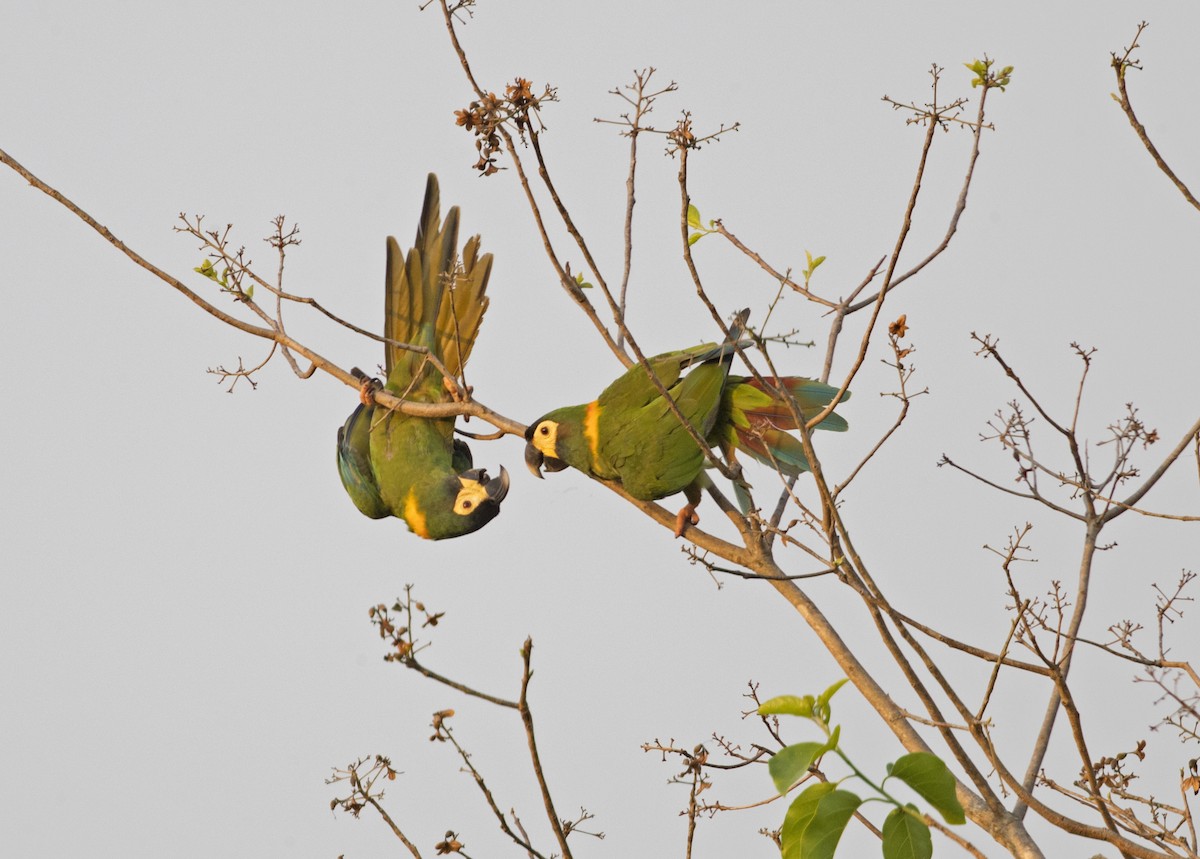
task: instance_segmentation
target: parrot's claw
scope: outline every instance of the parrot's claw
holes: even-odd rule
[[[456,382],[444,376],[443,381],[443,386],[454,402],[459,403],[469,402],[473,391],[473,386],[465,386],[461,390],[465,390],[465,395],[460,392],[460,387]]]
[[[688,525],[698,525],[700,520],[699,516],[696,512],[695,505],[689,503],[680,510],[676,518],[676,523],[674,531],[674,535],[677,539],[682,536]]]
[[[363,375],[360,379],[359,397],[361,402],[364,406],[371,407],[374,403],[374,394],[383,386],[377,379]]]

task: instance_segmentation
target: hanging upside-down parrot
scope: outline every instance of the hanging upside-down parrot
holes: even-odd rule
[[[484,469],[474,468],[469,446],[454,437],[454,417],[430,419],[405,414],[373,404],[374,379],[363,385],[362,402],[338,431],[337,460],[342,483],[358,509],[369,518],[399,517],[418,535],[430,539],[450,538],[476,531],[496,516],[510,485],[507,471],[501,466],[499,476],[490,480]],[[387,251],[384,335],[389,340],[426,348],[454,376],[460,379],[488,303],[485,293],[493,261],[492,254],[479,255],[479,236],[469,239],[458,256],[456,252],[460,210],[451,208],[442,224],[437,177],[430,173],[415,242],[406,259],[394,237],[387,238]],[[388,343],[385,347],[386,391],[408,401],[428,403],[451,402],[453,387],[423,354]]]
[[[695,510],[706,482],[704,453],[671,410],[642,367],[636,364],[613,382],[591,403],[555,409],[532,423],[526,431],[526,463],[536,476],[571,466],[591,476],[620,482],[627,493],[640,500],[656,500],[684,491],[688,503],[677,515],[675,533],[679,537],[689,524],[699,523]],[[797,427],[786,401],[770,389],[787,388],[805,419],[812,419],[830,403],[839,389],[811,379],[796,377],[754,379],[730,375],[731,364],[742,336],[748,311],[741,311],[730,330],[730,337],[723,345],[705,344],[648,358],[650,366],[686,418],[712,448],[719,448],[730,464],[739,450],[791,477],[809,469],[800,440],[786,432]],[[832,412],[817,428],[844,432],[849,426],[842,416]]]

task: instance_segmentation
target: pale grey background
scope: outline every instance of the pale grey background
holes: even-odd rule
[[[765,587],[731,581],[719,591],[662,530],[576,474],[537,483],[522,469],[517,440],[477,446],[477,460],[514,472],[502,518],[471,538],[435,545],[359,515],[344,496],[334,469],[333,433],[355,402],[354,392],[322,376],[301,384],[275,361],[256,390],[226,395],[204,368],[264,354],[131,264],[52,201],[6,170],[0,178],[0,257],[3,261],[0,576],[0,854],[18,856],[397,855],[381,822],[329,815],[328,768],[361,754],[388,753],[405,773],[389,790],[389,806],[428,855],[447,827],[457,829],[473,856],[510,855],[449,747],[427,743],[429,713],[444,706],[505,808],[515,804],[545,850],[551,849],[525,767],[518,719],[384,664],[366,610],[412,583],[430,607],[448,610],[428,663],[498,694],[516,695],[521,640],[536,640],[534,699],[549,774],[564,815],[586,805],[609,838],[575,845],[580,856],[682,855],[684,789],[663,784],[678,768],[638,749],[654,736],[694,745],[715,730],[749,742],[762,736],[738,717],[747,678],[770,694],[818,690],[840,676],[796,616]],[[845,502],[877,575],[905,609],[997,646],[1005,631],[1002,582],[982,543],[1001,544],[1012,526],[1030,520],[1041,564],[1027,573],[1031,591],[1072,574],[1078,538],[1066,525],[933,466],[943,450],[1008,482],[1012,461],[975,441],[992,411],[1013,395],[994,367],[973,357],[968,331],[993,332],[1063,415],[1077,379],[1069,341],[1101,347],[1084,415],[1094,439],[1131,399],[1171,445],[1196,416],[1196,216],[1148,159],[1111,98],[1108,52],[1127,44],[1143,16],[1152,20],[1132,92],[1163,153],[1200,185],[1193,61],[1200,9],[1190,4],[713,4],[489,2],[464,33],[478,76],[496,89],[518,74],[560,87],[545,139],[562,190],[614,281],[619,268],[626,144],[590,119],[620,112],[608,90],[651,63],[682,87],[655,115],[664,127],[686,106],[704,129],[737,119],[744,129],[694,159],[695,202],[781,266],[801,266],[805,249],[829,256],[819,275],[827,292],[845,292],[894,241],[920,140],[878,97],[926,100],[929,63],[947,66],[944,93],[969,93],[963,62],[985,53],[1017,68],[1011,89],[994,99],[971,205],[949,254],[894,297],[888,318],[907,312],[923,397],[904,432]],[[261,238],[278,212],[301,224],[305,243],[291,255],[287,285],[366,326],[379,324],[384,234],[409,241],[428,170],[497,256],[491,309],[470,370],[480,400],[526,422],[554,405],[590,398],[619,368],[556,286],[508,174],[483,181],[471,176],[472,142],[452,121],[470,95],[435,13],[408,3],[4,3],[0,6],[0,145],[162,267],[184,276],[200,261],[193,242],[170,231],[180,210],[231,223],[267,273],[275,267]],[[646,141],[630,322],[654,352],[714,336],[677,259],[675,163]],[[1151,587],[1196,562],[1192,527],[1127,518],[1112,532],[1120,550],[1101,558],[1090,635],[1127,615],[1150,621]],[[1154,757],[1139,788],[1171,797],[1182,756],[1163,733],[1149,734],[1151,689],[1131,684],[1132,669],[1088,658],[1076,666],[1085,696],[1104,702],[1103,754],[1149,736]],[[834,472],[852,464],[891,420],[890,379],[875,350],[846,411],[854,430],[823,445]],[[970,139],[954,131],[938,140],[908,259],[918,258],[945,227]],[[714,298],[728,311],[750,303],[760,318],[773,285],[716,238],[696,247]],[[756,829],[782,819],[782,804],[701,824],[696,856],[773,856]],[[850,689],[836,699],[847,745],[876,768],[902,752]],[[343,366],[377,364],[378,347],[295,310],[291,330]],[[1012,683],[996,737],[1017,742],[1041,715],[1045,693]],[[1196,513],[1196,465],[1185,462],[1146,505]],[[811,590],[874,649],[863,613],[832,581]],[[743,804],[770,794],[765,771],[719,781],[710,797]],[[778,318],[820,337],[825,329],[807,305],[789,299]],[[786,369],[811,372],[815,356],[791,351]],[[854,832],[846,855],[879,849]],[[1078,766],[1060,754],[1057,774],[1068,782]],[[1195,623],[1179,631],[1194,658]]]

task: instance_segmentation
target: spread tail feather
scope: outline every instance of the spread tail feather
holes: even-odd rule
[[[810,420],[826,408],[837,393],[838,388],[808,378],[792,376],[779,378],[765,377],[766,387],[757,379],[745,379],[732,391],[732,403],[735,422],[742,424],[738,419],[739,413],[744,414],[748,420],[759,419],[781,429],[796,429],[797,425],[788,403],[771,392],[770,388],[785,388],[796,402],[802,417],[806,420]],[[848,424],[843,417],[832,412],[817,428],[824,430],[841,432],[848,429]],[[840,402],[844,402],[851,397],[847,391]]]
[[[436,176],[429,173],[423,206],[413,247],[406,257],[394,237],[388,237],[385,300],[385,336],[390,340],[427,347],[433,351],[451,373],[459,376],[472,348],[488,303],[485,293],[492,265],[492,254],[479,255],[480,238],[476,235],[466,242],[459,260],[457,253],[460,212],[456,206],[450,209],[444,222],[440,219],[440,192]],[[386,348],[385,368],[390,378],[393,367],[411,364],[413,353],[389,344]]]
[[[835,387],[803,377],[765,377],[766,385],[756,379],[745,379],[729,388],[727,406],[731,420],[727,437],[723,440],[728,455],[730,447],[744,452],[769,467],[778,467],[783,474],[793,476],[809,469],[801,441],[787,431],[797,429],[797,423],[787,402],[771,392],[771,388],[785,388],[795,400],[802,418],[808,421],[824,410],[839,390]],[[840,432],[848,429],[847,420],[832,412],[816,428]],[[843,397],[843,401],[849,397],[848,391]]]
[[[810,469],[800,440],[785,431],[768,426],[753,428],[755,429],[735,427],[732,434],[734,446],[770,468],[777,467],[784,475],[793,476]]]

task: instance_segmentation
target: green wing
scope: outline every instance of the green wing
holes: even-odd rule
[[[607,387],[598,398],[601,407],[623,410],[640,408],[659,398],[660,394],[647,375],[646,370],[638,363],[630,368]],[[720,357],[725,353],[725,347],[710,343],[706,343],[687,349],[668,352],[649,358],[647,362],[665,388],[670,389],[678,380],[687,367]]]
[[[601,454],[613,471],[619,474],[626,490],[636,497],[646,499],[662,498],[680,491],[693,482],[703,469],[704,454],[639,366],[632,368],[600,397],[599,433]],[[742,335],[742,317],[732,329],[730,340],[718,346],[707,344],[658,356],[649,361],[684,417],[703,437],[708,435],[719,416],[722,396],[737,343]],[[680,381],[680,375],[689,367],[693,368]]]
[[[373,519],[383,518],[391,514],[381,498],[370,461],[370,422],[373,409],[360,404],[338,431],[337,457],[339,473],[344,487],[357,508],[365,515]]]

